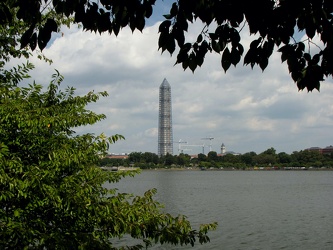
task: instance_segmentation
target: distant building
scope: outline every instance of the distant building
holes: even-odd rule
[[[223,156],[226,152],[226,148],[224,144],[225,143],[222,143],[221,148],[221,153]]]
[[[322,149],[322,154],[329,154],[333,153],[333,146],[331,145],[329,146],[328,146]]]
[[[224,156],[228,154],[236,155],[240,155],[242,154],[232,151],[226,151],[226,147],[224,143],[223,142],[221,146],[221,150],[220,154],[216,154],[219,156]]]
[[[129,156],[126,154],[119,154],[121,155],[115,154],[110,154],[105,156],[107,157],[105,158],[116,159],[127,159]]]
[[[168,153],[173,155],[173,141],[172,118],[172,114],[171,91],[171,86],[165,78],[159,88],[159,106],[158,129],[158,156],[163,156]]]
[[[331,145],[329,146],[328,146],[324,148],[316,147],[311,147],[304,150],[318,152],[321,154],[332,154],[333,152],[333,146]]]
[[[317,152],[322,153],[322,148],[318,147],[311,147],[304,150],[310,151],[314,151]]]
[[[241,153],[239,153],[232,151],[226,151],[224,155],[230,154],[235,155],[241,155]]]

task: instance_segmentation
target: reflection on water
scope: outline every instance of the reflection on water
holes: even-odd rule
[[[216,221],[220,224],[217,230],[210,233],[211,243],[192,247],[157,246],[152,249],[303,249],[333,249],[333,171],[262,171],[258,172],[252,171],[145,171],[133,178],[126,178],[115,186],[121,191],[141,195],[148,189],[157,188],[156,199],[165,205],[165,211],[174,215],[181,214],[186,214],[194,226],[204,223]]]

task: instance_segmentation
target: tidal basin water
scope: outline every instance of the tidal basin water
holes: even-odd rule
[[[195,227],[201,223],[218,222],[218,229],[209,233],[211,242],[203,245],[197,244],[192,248],[191,246],[177,247],[170,245],[155,246],[151,249],[246,249],[268,249],[333,250],[333,171],[171,171],[151,171],[143,171],[143,172],[133,178],[129,177],[124,179],[119,183],[109,187],[117,187],[122,192],[127,192],[141,195],[148,189],[157,188],[157,194],[154,198],[165,205],[165,211],[174,215],[185,214]]]

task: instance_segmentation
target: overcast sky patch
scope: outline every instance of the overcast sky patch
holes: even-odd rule
[[[159,87],[165,77],[170,84],[172,91],[174,146],[174,154],[178,153],[178,140],[186,140],[190,145],[194,145],[188,153],[193,154],[202,152],[203,143],[207,154],[208,144],[212,142],[212,149],[219,153],[221,144],[226,144],[226,149],[241,153],[253,151],[259,153],[271,147],[276,148],[278,152],[291,152],[314,146],[324,147],[333,144],[331,129],[333,122],[333,106],[332,101],[333,89],[332,80],[327,80],[321,85],[321,92],[299,91],[289,75],[287,64],[281,64],[280,54],[274,53],[270,59],[270,64],[263,73],[259,67],[243,67],[241,62],[236,68],[232,66],[225,75],[220,62],[222,56],[208,53],[204,65],[193,73],[189,70],[184,71],[180,65],[174,66],[176,56],[171,57],[168,53],[161,54],[158,50],[158,23],[149,22],[149,27],[140,32],[132,32],[128,29],[123,29],[118,37],[106,34],[100,35],[82,31],[76,28],[63,30],[63,35],[55,37],[52,44],[44,50],[45,55],[55,62],[50,66],[38,60],[32,60],[36,67],[31,76],[38,82],[47,85],[56,69],[66,77],[63,86],[74,86],[80,96],[91,91],[107,91],[111,95],[88,107],[94,111],[106,114],[107,118],[96,125],[78,128],[77,133],[105,133],[109,135],[119,133],[126,137],[125,141],[118,142],[110,147],[110,153],[151,152],[157,153],[158,99]],[[197,33],[201,28],[201,24],[197,23],[189,29],[188,39],[196,39]],[[253,36],[244,38],[245,52]],[[206,137],[215,137],[212,141],[202,140]],[[159,11],[163,12],[167,9],[163,5]],[[166,6],[171,1],[165,1]]]

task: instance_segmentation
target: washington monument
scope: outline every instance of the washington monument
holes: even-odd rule
[[[165,78],[159,88],[159,108],[158,131],[158,155],[163,156],[168,153],[173,155],[173,142],[172,119],[172,114],[171,91],[171,86]]]

